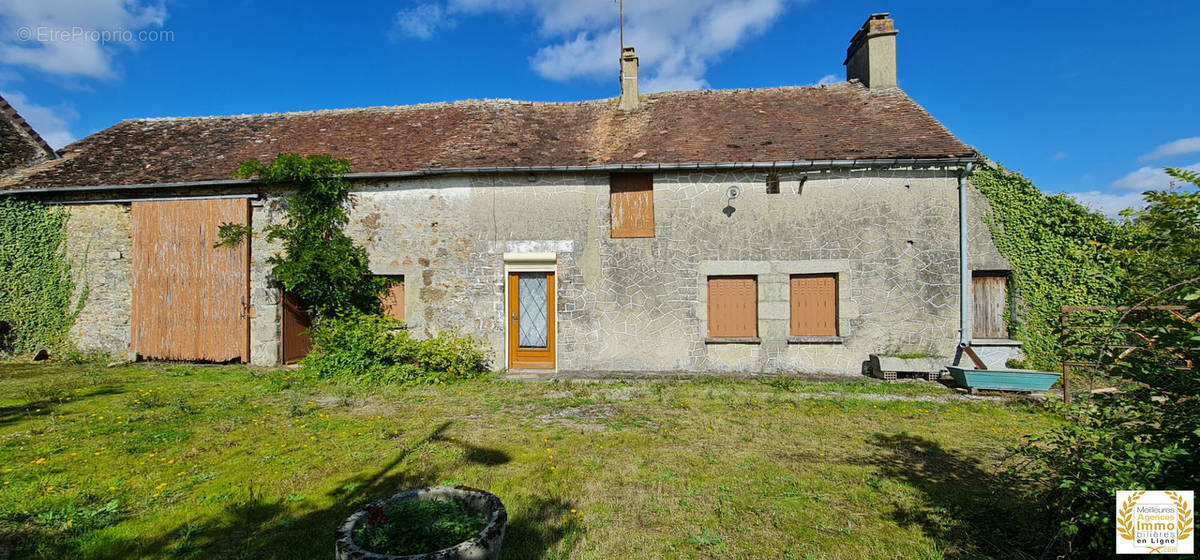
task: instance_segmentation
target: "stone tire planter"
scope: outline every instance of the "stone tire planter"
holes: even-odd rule
[[[496,560],[499,556],[507,522],[507,512],[500,498],[488,492],[463,486],[438,486],[403,491],[388,498],[372,502],[352,515],[337,529],[335,547],[337,560]],[[427,500],[431,499],[446,500],[454,499],[462,501],[470,511],[484,515],[487,525],[475,536],[455,546],[441,550],[411,555],[390,555],[374,553],[358,546],[353,539],[354,531],[368,519],[369,514],[366,508],[372,506],[384,507],[397,501],[406,500]]]

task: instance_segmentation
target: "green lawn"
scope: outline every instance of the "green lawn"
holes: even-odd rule
[[[736,382],[564,384],[487,381],[410,389],[352,387],[301,380],[291,371],[145,364],[108,368],[98,365],[0,365],[0,558],[332,558],[334,528],[359,504],[405,488],[433,484],[463,484],[493,491],[508,505],[509,519],[504,558],[906,558],[1019,557],[1013,547],[1036,550],[1046,535],[1033,512],[1012,498],[995,473],[1009,446],[1054,421],[1038,407],[1020,403],[910,400],[953,395],[941,387],[881,384],[866,380],[849,383],[773,383]]]

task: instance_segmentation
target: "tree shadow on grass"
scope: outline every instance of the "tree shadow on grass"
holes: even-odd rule
[[[65,401],[55,398],[45,397],[27,401],[23,404],[10,406],[0,406],[0,427],[20,422],[53,415],[61,405],[74,405],[91,398],[120,394],[126,392],[110,386],[105,386],[85,393],[71,394],[71,401]]]
[[[352,513],[367,503],[410,488],[430,485],[444,476],[440,472],[420,463],[405,463],[429,443],[450,444],[463,448],[465,461],[488,466],[497,466],[511,461],[509,455],[501,450],[471,445],[442,435],[452,423],[446,422],[435,428],[424,438],[400,450],[378,469],[344,478],[328,495],[336,500],[336,505],[324,509],[304,511],[301,496],[293,501],[286,497],[276,500],[257,498],[230,505],[218,515],[182,521],[162,534],[95,545],[77,545],[64,541],[48,541],[58,554],[45,557],[104,558],[166,557],[185,558],[269,559],[332,558],[334,551],[334,531]],[[510,501],[501,496],[508,508],[509,520],[501,558],[525,559],[546,557],[549,550],[566,537],[572,544],[579,524],[569,514],[573,505],[556,498],[538,498]],[[22,540],[28,543],[45,538],[29,533]]]
[[[943,550],[945,558],[1000,558],[1023,559],[1053,557],[1054,525],[1037,506],[1022,500],[1023,493],[999,475],[982,469],[978,460],[944,448],[936,442],[922,437],[901,433],[890,435],[876,434],[869,442],[881,451],[866,458],[865,463],[877,466],[879,475],[914,488],[919,493],[920,503],[914,505],[896,504],[891,516],[900,525],[918,527]]]

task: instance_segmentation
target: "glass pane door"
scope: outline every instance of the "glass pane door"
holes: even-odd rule
[[[518,278],[518,345],[522,348],[548,348],[548,317],[547,284],[548,278],[546,273],[519,273]]]

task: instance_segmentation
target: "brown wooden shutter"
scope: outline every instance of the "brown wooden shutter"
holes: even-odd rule
[[[757,337],[757,297],[756,276],[722,276],[708,278],[708,316],[709,336],[715,338],[746,337]]]
[[[653,175],[645,173],[618,173],[610,175],[611,238],[645,238],[654,237],[655,230],[653,188]]]
[[[973,275],[973,284],[972,288],[973,302],[972,314],[973,318],[973,338],[990,338],[1005,339],[1009,336],[1004,319],[1004,310],[1007,302],[1006,291],[1008,273],[1004,271],[975,271]]]
[[[815,274],[813,275],[796,275],[791,277],[790,290],[791,313],[790,336],[838,336],[838,318],[837,309],[838,299],[836,274]]]
[[[404,276],[395,276],[391,278],[393,282],[389,287],[388,291],[381,295],[381,306],[384,314],[399,320],[404,321],[406,316],[405,305]]]

